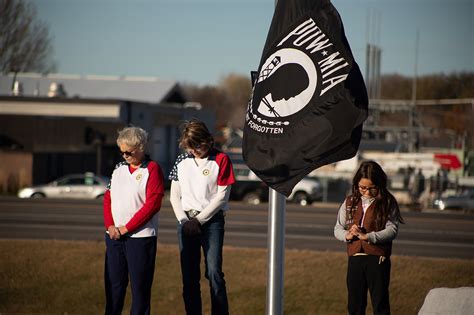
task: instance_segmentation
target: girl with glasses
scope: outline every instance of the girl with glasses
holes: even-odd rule
[[[361,164],[352,181],[352,192],[340,206],[334,231],[335,237],[347,244],[348,262],[347,278],[348,298],[348,314],[365,314],[367,303],[367,292],[370,291],[374,314],[390,314],[389,295],[390,270],[391,268],[390,257],[392,249],[392,242],[397,236],[399,224],[403,223],[398,204],[394,196],[387,190],[387,176],[379,164],[373,161],[366,161]]]

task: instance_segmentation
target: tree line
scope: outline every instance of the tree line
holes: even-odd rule
[[[213,111],[216,115],[218,125],[226,125],[238,128],[243,128],[246,108],[251,94],[251,82],[249,77],[235,74],[230,74],[222,79],[217,85],[213,86],[209,85],[205,86],[189,85],[183,86],[188,97],[193,101],[200,102],[204,108]],[[441,74],[436,74],[421,76],[417,78],[417,91],[416,99],[421,100],[457,99],[466,98],[474,98],[474,72],[459,72],[461,73]],[[397,74],[388,74],[381,77],[381,98],[385,99],[412,100],[412,92],[413,78],[408,76],[404,76]],[[448,106],[435,110],[440,111],[450,118],[445,119],[449,129],[457,129],[465,127],[455,123],[457,121],[452,117],[459,117],[471,110],[470,108],[463,109],[455,106]]]
[[[435,74],[418,77],[416,81],[416,99],[428,99],[432,100],[447,99],[470,98],[474,98],[474,72],[458,72],[460,73],[442,74]],[[403,76],[396,74],[383,75],[381,81],[381,86],[382,99],[412,99],[412,91],[413,77]]]
[[[15,72],[35,72],[46,73],[54,71],[56,65],[52,59],[52,46],[47,25],[38,20],[35,6],[26,0],[0,0],[0,71],[4,73]],[[199,86],[190,84],[184,85],[184,89],[190,101],[200,102],[207,109],[215,113],[218,127],[225,125],[241,129],[244,125],[245,113],[251,93],[251,84],[250,77],[236,74],[228,74],[217,85]],[[445,73],[421,76],[416,79],[416,99],[429,99],[433,100],[444,99],[474,98],[474,72]],[[431,109],[433,117],[442,117],[443,124],[439,127],[454,130],[458,133],[473,129],[473,115],[471,106],[445,106]],[[413,78],[396,74],[386,74],[381,77],[381,99],[397,99],[412,100]]]

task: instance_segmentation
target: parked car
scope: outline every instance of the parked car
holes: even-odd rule
[[[109,182],[109,178],[98,176],[90,172],[82,174],[73,174],[62,177],[48,184],[23,188],[18,193],[18,197],[23,198],[68,198],[91,199],[103,198],[107,186]]]
[[[323,195],[323,188],[321,182],[317,178],[313,177],[309,177],[307,176],[301,180],[296,184],[287,200],[291,202],[297,203],[303,206],[309,205],[315,201],[321,200]]]
[[[246,165],[242,164],[233,164],[236,181],[231,188],[230,200],[241,201],[250,204],[259,204],[268,200],[268,188]]]
[[[441,198],[434,201],[434,205],[440,210],[450,209],[463,210],[467,211],[474,210],[474,189],[467,189],[456,195],[453,195]]]
[[[247,203],[254,204],[259,204],[268,201],[268,186],[263,183],[245,164],[234,164],[234,171],[236,179],[236,183],[233,184],[230,197],[231,200],[241,200]],[[311,177],[305,177],[296,185],[287,200],[290,202],[295,202],[305,206],[310,204],[315,201],[322,199],[323,189],[321,184],[317,178]]]

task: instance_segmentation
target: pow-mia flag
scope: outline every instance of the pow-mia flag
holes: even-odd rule
[[[243,156],[248,166],[268,185],[288,197],[296,183],[313,170],[324,165],[353,157],[357,152],[360,142],[363,121],[367,118],[368,106],[367,94],[362,75],[354,59],[347,41],[340,16],[329,0],[279,0],[277,4],[265,45],[257,74],[253,83],[253,92],[247,108],[243,142]]]

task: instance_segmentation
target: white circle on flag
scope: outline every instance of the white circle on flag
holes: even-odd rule
[[[296,113],[305,107],[309,103],[313,96],[317,86],[317,72],[314,64],[310,57],[300,50],[292,48],[286,48],[277,51],[268,57],[261,68],[261,70],[257,84],[261,83],[272,76],[276,71],[283,66],[290,64],[297,64],[301,66],[307,74],[309,81],[308,86],[298,94],[286,99],[273,100],[271,90],[258,105],[257,111],[261,114],[268,117],[285,117]],[[279,63],[276,65],[271,64],[278,58]],[[267,70],[270,73],[266,76],[263,72]]]

